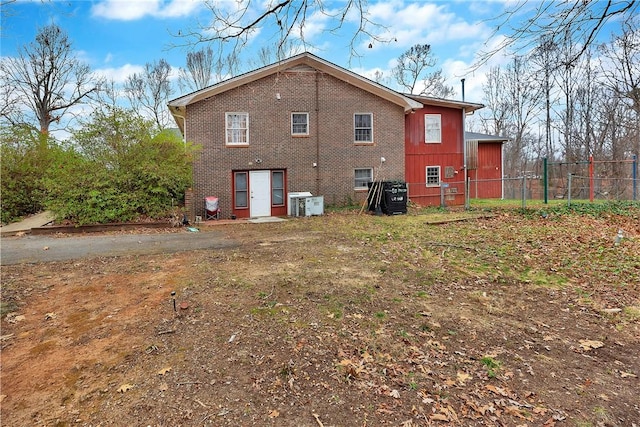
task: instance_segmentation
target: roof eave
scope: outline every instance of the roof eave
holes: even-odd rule
[[[406,96],[410,98],[420,102],[426,105],[430,105],[441,106],[450,108],[463,109],[468,113],[470,113],[485,107],[484,104],[453,100],[441,98],[431,97],[422,95],[406,94]]]

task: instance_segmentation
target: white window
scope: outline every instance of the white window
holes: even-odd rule
[[[354,186],[356,190],[364,190],[368,189],[368,183],[373,181],[373,168],[362,168],[360,169],[355,169],[355,182]]]
[[[295,136],[309,136],[309,113],[301,113],[295,112],[291,114],[291,134]]]
[[[271,181],[272,185],[272,194],[271,198],[272,202],[272,206],[284,206],[284,171],[272,171],[272,177]]]
[[[236,209],[248,207],[248,172],[234,172],[234,205]]]
[[[249,120],[248,113],[226,113],[226,145],[249,145]]]
[[[436,187],[440,186],[440,166],[426,166],[426,187]]]
[[[425,143],[441,143],[441,114],[425,114]]]
[[[354,115],[354,141],[357,143],[369,143],[373,142],[373,117],[372,113],[359,113]]]

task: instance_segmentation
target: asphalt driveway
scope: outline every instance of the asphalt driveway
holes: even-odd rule
[[[205,249],[218,249],[238,246],[236,242],[230,240],[221,232],[188,232],[174,233],[148,235],[143,234],[78,236],[70,237],[51,237],[39,235],[31,235],[16,237],[2,237],[0,241],[0,264],[5,265],[59,261],[71,260],[81,258],[155,254]]]

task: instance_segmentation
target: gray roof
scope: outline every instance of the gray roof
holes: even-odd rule
[[[465,132],[465,140],[475,140],[481,143],[496,142],[500,142],[504,143],[512,140],[511,138],[502,136],[498,136],[492,135],[473,132]]]

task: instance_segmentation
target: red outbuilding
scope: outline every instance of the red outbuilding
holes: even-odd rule
[[[504,198],[503,175],[503,144],[509,141],[509,138],[472,132],[466,132],[466,136],[468,151],[473,152],[475,148],[477,151],[477,158],[473,168],[470,166],[468,174],[471,179],[470,190],[470,198]]]
[[[467,115],[483,107],[481,104],[412,95],[405,95],[423,104],[423,107],[405,116],[405,175],[409,191],[408,197],[412,202],[422,206],[439,206],[443,197],[447,205],[464,205],[464,188],[465,176],[464,161],[465,149],[464,124]]]

